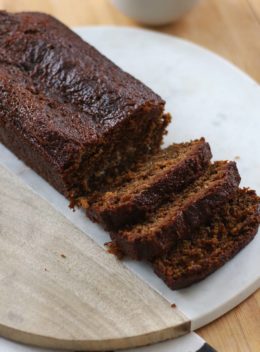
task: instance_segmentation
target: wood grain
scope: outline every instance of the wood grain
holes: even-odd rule
[[[204,46],[228,59],[252,76],[256,81],[260,82],[260,4],[260,0],[201,0],[197,6],[177,23],[156,29],[158,31],[182,37]],[[235,352],[239,351],[248,352],[260,351],[259,332],[259,311],[260,291],[258,291],[238,307],[208,326],[201,329],[197,332],[212,345],[220,351]],[[82,25],[101,25],[106,24],[136,26],[140,26],[114,9],[108,0],[0,0],[0,8],[12,11],[20,11],[31,10],[44,11],[52,14],[71,26]]]
[[[209,342],[212,341],[212,345],[219,351],[236,352],[255,352],[260,351],[260,291],[257,292],[244,302],[227,314],[205,327],[197,331],[203,338]]]
[[[44,347],[99,351],[134,347],[148,344],[182,335],[190,331],[190,321],[168,302],[132,273],[119,261],[96,244],[75,227],[46,201],[42,199],[27,187],[15,176],[1,166],[0,171],[0,201],[1,205],[0,218],[0,277],[1,289],[0,312],[0,335],[18,341]]]

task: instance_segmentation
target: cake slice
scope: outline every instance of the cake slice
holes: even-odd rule
[[[181,241],[167,254],[160,258],[157,258],[153,263],[154,270],[158,276],[162,278],[169,287],[174,290],[186,287],[204,278],[222,266],[235,255],[253,239],[257,232],[260,221],[260,198],[256,196],[254,191],[246,189],[239,189],[234,197],[228,202],[217,210],[208,225],[202,227],[195,231],[191,240],[185,240]]]
[[[122,70],[63,24],[49,15],[38,13],[24,13],[11,14],[0,10],[0,141],[62,193],[72,201],[77,197],[92,192],[109,178],[130,167],[144,156],[155,152],[159,149],[166,126],[169,121],[169,115],[163,113],[165,102],[149,88],[133,77]]]
[[[135,171],[123,173],[118,181],[113,180],[113,187],[104,193],[98,194],[94,197],[87,210],[88,216],[93,220],[102,224],[107,230],[117,230],[127,224],[128,225],[139,222],[144,218],[153,210],[160,206],[172,193],[178,192],[197,178],[203,171],[209,163],[211,156],[209,144],[205,142],[204,137],[199,140],[195,140],[188,143],[174,144],[156,154],[144,163],[139,164]]]
[[[237,189],[240,181],[240,177],[235,162],[218,161],[208,167],[201,177],[179,194],[173,194],[172,198],[149,215],[147,219],[141,223],[119,231],[111,232],[111,237],[117,247],[123,254],[136,259],[151,259],[167,252],[178,240],[189,237],[195,229],[207,221],[214,213],[217,207],[223,204],[231,197]]]

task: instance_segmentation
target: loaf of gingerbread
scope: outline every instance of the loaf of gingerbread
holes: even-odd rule
[[[78,197],[94,190],[101,184],[123,170],[128,168],[146,155],[152,154],[159,149],[166,126],[169,121],[169,116],[163,113],[165,103],[157,94],[133,77],[122,70],[72,31],[53,17],[40,13],[22,13],[12,14],[2,11],[0,15],[0,141],[62,193],[73,201]]]

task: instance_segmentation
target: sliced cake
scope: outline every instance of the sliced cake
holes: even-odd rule
[[[153,263],[154,269],[157,275],[160,276],[171,289],[178,289],[186,287],[204,278],[222,266],[251,241],[257,232],[260,221],[260,198],[256,196],[254,191],[246,189],[240,189],[231,200],[217,210],[208,225],[200,227],[193,235],[192,239],[180,241],[169,253],[160,258],[156,259]]]
[[[124,254],[133,258],[140,259],[151,259],[167,252],[178,240],[189,237],[195,229],[207,221],[212,215],[217,207],[223,204],[231,197],[237,189],[240,181],[240,177],[235,162],[218,161],[208,167],[201,177],[179,194],[173,194],[172,198],[160,207],[150,214],[146,220],[123,230],[111,232],[111,237],[118,248]]]
[[[212,156],[209,145],[202,137],[200,140],[195,140],[188,143],[174,144],[163,150],[151,157],[145,162],[138,165],[135,171],[123,173],[119,180],[113,180],[113,186],[105,192],[97,194],[92,199],[89,204],[81,200],[81,204],[87,206],[87,213],[90,218],[95,221],[102,224],[107,229],[112,230],[116,230],[124,226],[139,222],[166,200],[174,193],[181,191],[186,186],[199,177],[208,164]]]

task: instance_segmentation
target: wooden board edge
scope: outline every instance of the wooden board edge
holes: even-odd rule
[[[191,322],[188,320],[176,326],[157,331],[153,331],[146,334],[138,335],[120,339],[94,340],[66,340],[54,338],[50,336],[43,336],[16,329],[0,324],[0,334],[1,336],[10,340],[32,346],[45,348],[85,351],[104,351],[119,350],[128,348],[132,348],[150,345],[167,340],[176,338],[191,332]]]

